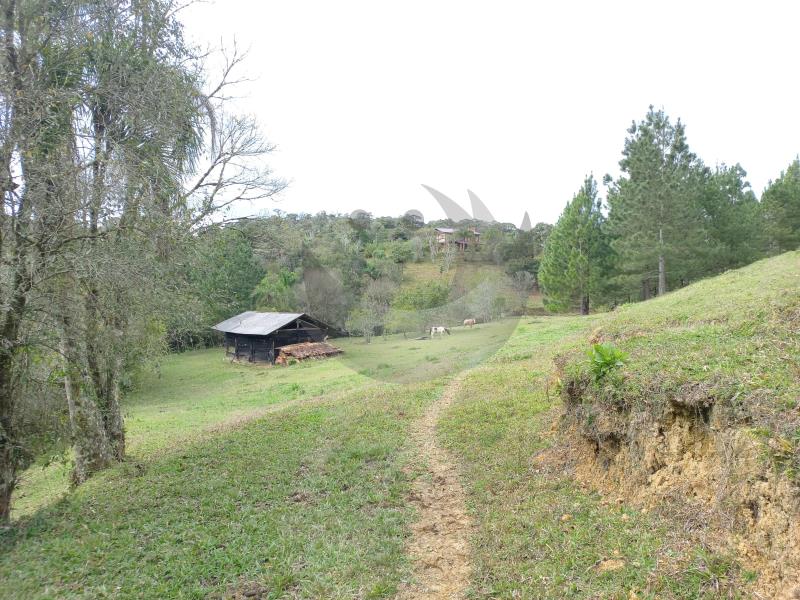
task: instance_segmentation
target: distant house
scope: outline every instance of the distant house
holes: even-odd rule
[[[480,237],[481,233],[477,229],[476,227],[472,227],[468,230],[468,234],[463,238],[454,241],[461,251],[463,251],[472,246],[478,247],[480,244]]]
[[[226,354],[236,359],[245,359],[251,362],[266,361],[274,364],[279,357],[281,348],[307,342],[321,342],[328,336],[337,335],[338,331],[315,318],[303,313],[283,313],[247,311],[215,325],[213,329],[224,333]],[[339,353],[338,349],[330,347],[335,351],[330,354]]]
[[[453,243],[462,251],[472,246],[479,246],[480,238],[480,233],[476,227],[472,225],[466,232],[466,236],[460,239],[453,239],[457,229],[445,227],[439,227],[435,228],[437,239],[439,245],[447,245]]]
[[[452,228],[442,227],[436,227],[435,230],[438,244],[443,245],[450,243],[452,237],[456,230]]]

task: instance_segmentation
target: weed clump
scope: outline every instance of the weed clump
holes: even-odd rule
[[[609,343],[598,343],[593,345],[589,352],[590,364],[590,369],[594,379],[595,383],[600,383],[610,372],[623,366],[628,357],[628,355]]]

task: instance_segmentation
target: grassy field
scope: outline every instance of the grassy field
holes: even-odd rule
[[[126,400],[125,411],[128,450],[131,460],[140,460],[168,448],[206,437],[209,428],[252,418],[273,404],[316,397],[360,385],[364,378],[334,361],[297,365],[284,370],[233,364],[224,359],[222,350],[206,350],[167,357],[156,371],[148,374],[135,392]],[[52,464],[45,468],[35,465],[25,473],[15,498],[14,517],[22,517],[55,500],[67,491],[69,462]],[[314,377],[303,377],[309,368],[313,369]]]
[[[337,344],[346,351],[341,358],[342,363],[362,375],[385,381],[408,383],[452,375],[482,362],[504,347],[517,328],[520,319],[508,318],[489,324],[479,324],[472,328],[456,327],[450,329],[451,333],[431,339],[415,339],[398,334],[373,338],[369,345],[358,339],[337,340]]]
[[[360,338],[335,340],[345,352],[340,359],[300,363],[286,367],[230,363],[220,348],[168,356],[155,372],[147,374],[135,392],[127,398],[124,408],[129,458],[133,461],[144,460],[160,451],[205,438],[220,429],[248,421],[287,404],[325,398],[329,400],[349,391],[365,391],[380,382],[420,382],[451,375],[480,362],[497,351],[514,331],[518,321],[510,319],[470,328],[453,328],[452,335],[430,340],[405,339],[400,335],[374,338],[369,345]],[[67,492],[69,467],[68,462],[33,467],[25,473],[15,498],[14,518],[24,517],[56,500]]]
[[[473,598],[693,598],[744,596],[752,576],[729,557],[712,553],[699,538],[685,536],[677,523],[635,510],[576,485],[562,465],[549,462],[545,451],[554,444],[552,426],[560,403],[553,379],[553,356],[563,353],[580,362],[597,327],[631,353],[633,365],[663,369],[665,377],[689,379],[707,371],[686,362],[679,369],[670,362],[671,353],[684,353],[699,362],[701,349],[691,339],[715,339],[721,323],[735,323],[741,340],[748,340],[747,310],[763,310],[769,315],[793,315],[795,281],[784,274],[796,265],[797,254],[723,280],[726,284],[701,294],[691,288],[655,302],[623,308],[615,314],[586,317],[528,317],[468,329],[454,328],[452,336],[431,340],[377,338],[369,345],[358,339],[342,340],[343,357],[280,368],[230,364],[218,349],[169,356],[158,371],[147,376],[125,404],[130,460],[70,492],[65,487],[66,467],[35,467],[26,474],[15,511],[16,525],[0,534],[0,598],[241,598],[390,598],[414,574],[404,548],[414,514],[407,497],[415,475],[408,429],[454,377],[466,377],[457,397],[439,424],[439,435],[458,463],[475,527],[471,547],[472,579],[468,595]],[[778,391],[792,390],[793,367],[778,364],[796,348],[766,341],[746,346],[747,354],[722,349],[712,366],[748,367],[751,381]],[[743,313],[736,321],[719,306],[740,277],[754,295],[736,298]],[[787,290],[775,302],[758,297],[758,284]],[[776,406],[792,411],[790,392],[772,395]],[[770,317],[759,330],[779,335],[781,321]],[[657,360],[646,358],[646,337]],[[766,367],[751,355],[762,352]],[[647,325],[648,335],[633,335]]]
[[[287,409],[265,419],[191,443],[164,450],[143,460],[104,473],[51,507],[42,510],[5,538],[0,570],[3,583],[0,596],[7,598],[55,597],[60,598],[136,597],[141,598],[202,598],[260,590],[269,598],[290,594],[321,598],[381,597],[392,592],[407,569],[403,554],[403,534],[412,515],[405,505],[406,477],[402,472],[406,424],[440,389],[433,383],[411,391],[384,387],[350,394],[342,401]]]

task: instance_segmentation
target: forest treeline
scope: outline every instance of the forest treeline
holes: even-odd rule
[[[800,163],[796,160],[756,199],[740,166],[707,168],[688,148],[682,124],[653,109],[627,133],[618,180],[608,180],[605,204],[600,200],[597,182],[590,175],[554,226],[540,223],[527,232],[498,223],[444,221],[424,224],[412,217],[271,213],[258,218],[231,219],[226,209],[235,203],[268,199],[285,187],[265,166],[272,148],[261,136],[253,118],[235,113],[229,101],[241,55],[223,52],[221,73],[208,73],[208,53],[187,43],[176,13],[182,4],[171,0],[0,0],[0,184],[4,198],[0,233],[0,522],[9,520],[12,496],[21,473],[35,462],[69,460],[75,485],[126,457],[122,400],[143,369],[154,367],[166,352],[215,343],[212,324],[249,309],[306,312],[342,330],[368,338],[383,332],[413,332],[433,323],[452,323],[468,316],[485,320],[524,312],[530,292],[539,286],[552,310],[584,310],[642,299],[769,255],[798,247],[800,240]],[[435,228],[440,225],[455,229],[444,244]],[[428,277],[407,277],[415,263]]]
[[[424,224],[410,216],[374,218],[367,213],[351,216],[322,213],[314,215],[277,213],[206,230],[196,238],[196,256],[185,276],[197,290],[192,309],[181,312],[181,320],[171,320],[166,324],[170,348],[181,349],[211,343],[217,339],[208,326],[245,310],[307,312],[342,331],[369,338],[376,332],[405,333],[430,327],[432,319],[451,325],[471,315],[487,321],[503,314],[520,313],[536,283],[538,264],[551,226],[542,222],[526,233],[506,224],[440,221]],[[407,266],[417,263],[427,264],[426,277],[406,277]],[[444,243],[435,228],[446,227],[454,230]]]
[[[585,315],[593,305],[607,306],[648,298],[708,276],[745,265],[764,257],[800,247],[800,161],[796,158],[778,178],[770,182],[759,200],[751,189],[741,165],[708,167],[690,150],[682,121],[672,123],[664,111],[651,107],[642,121],[631,125],[623,147],[619,178],[604,177],[608,195],[604,204],[598,196],[597,181],[590,174],[561,214],[545,247],[539,275],[548,308],[555,310],[581,310]]]

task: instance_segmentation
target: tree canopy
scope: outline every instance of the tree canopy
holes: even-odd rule
[[[579,191],[567,205],[549,236],[545,245],[538,277],[545,296],[545,304],[549,309],[558,311],[578,309],[584,314],[588,314],[590,306],[604,298],[609,285],[608,279],[611,273],[611,250],[605,229],[605,218],[601,210],[601,203],[597,196],[597,185],[593,176],[588,176]]]

